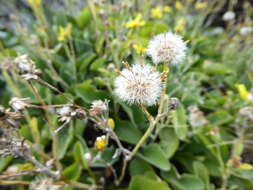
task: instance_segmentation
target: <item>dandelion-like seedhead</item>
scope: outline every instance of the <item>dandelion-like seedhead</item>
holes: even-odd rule
[[[118,97],[122,100],[127,102],[130,104],[135,104],[152,105],[156,103],[160,96],[162,88],[162,82],[160,77],[160,73],[155,71],[153,67],[150,65],[135,64],[130,68],[126,68],[121,71],[121,75],[116,78],[115,81],[115,92]]]
[[[175,63],[173,64],[179,63],[184,59],[186,52],[187,47],[186,46],[186,42],[183,41],[181,36],[178,35],[171,32],[166,32],[168,33],[163,33],[155,36],[149,43],[147,51],[147,54],[152,58],[153,62],[157,64],[160,63]]]

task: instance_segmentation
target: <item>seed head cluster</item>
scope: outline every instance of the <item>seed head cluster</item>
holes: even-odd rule
[[[160,73],[155,71],[155,69],[150,65],[146,65],[136,64],[131,67],[123,69],[121,72],[120,76],[117,77],[115,81],[115,88],[116,86],[115,92],[118,97],[124,101],[128,102],[130,104],[136,104],[151,105],[155,104],[158,99],[159,99],[162,87],[162,82],[160,77]]]
[[[186,42],[183,41],[181,36],[178,35],[171,32],[166,32],[168,33],[163,33],[155,36],[149,43],[147,51],[147,54],[151,57],[153,62],[157,64],[160,63],[172,63],[176,64],[181,62],[184,58],[187,47],[186,46]]]

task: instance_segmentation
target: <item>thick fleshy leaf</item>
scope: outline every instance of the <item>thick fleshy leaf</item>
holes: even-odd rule
[[[168,190],[170,189],[166,183],[162,181],[155,180],[141,176],[137,175],[132,178],[129,186],[127,190],[155,190],[153,189],[162,190]]]
[[[144,147],[143,148],[137,155],[144,160],[150,163],[158,168],[162,170],[167,171],[170,169],[170,164],[168,159],[167,159],[165,154],[161,148],[158,144],[152,143],[154,144],[150,144]]]
[[[173,111],[172,115],[173,117],[173,122],[175,130],[175,132],[179,139],[184,140],[186,137],[188,130],[188,128],[187,123],[185,110],[182,104],[181,103],[177,110]]]

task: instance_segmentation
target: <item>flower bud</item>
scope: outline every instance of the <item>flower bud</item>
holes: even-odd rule
[[[96,141],[95,142],[95,149],[101,151],[105,149],[107,145],[107,143],[106,136],[104,135],[100,137],[97,137]]]

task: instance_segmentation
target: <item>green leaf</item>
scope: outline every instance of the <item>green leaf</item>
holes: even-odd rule
[[[184,189],[200,190],[204,190],[204,183],[197,177],[193,175],[185,174],[183,175],[182,176],[179,181],[180,181],[180,185],[181,184],[186,188]]]
[[[162,149],[165,154],[167,159],[171,158],[177,149],[179,145],[179,141],[173,129],[171,128],[164,128],[160,131],[159,135],[160,139],[160,143],[159,143]]]
[[[205,184],[205,189],[209,190],[207,189],[209,189],[209,173],[204,164],[200,163],[202,162],[195,161],[193,164],[194,172]]]
[[[232,72],[230,67],[229,67],[224,64],[215,63],[207,62],[208,63],[204,63],[203,66],[203,71],[208,74],[211,75],[222,75],[227,74]]]
[[[217,110],[216,112],[212,113],[207,116],[207,119],[211,121],[213,125],[221,125],[231,122],[233,120],[233,116],[230,115],[227,111],[223,110]]]
[[[0,158],[0,172],[4,170],[9,164],[13,159],[13,157],[12,156],[8,156],[4,158]]]
[[[87,25],[89,24],[92,19],[91,18],[91,14],[88,8],[86,6],[82,11],[80,15],[80,16],[77,17],[76,21],[79,27],[82,28]]]
[[[109,94],[104,91],[98,90],[92,85],[90,80],[87,80],[80,84],[75,85],[74,89],[76,94],[83,99],[83,101],[87,103],[91,103],[92,101],[102,99],[100,100],[109,99]]]
[[[132,177],[130,184],[128,188],[128,190],[155,190],[153,189],[162,190],[168,190],[170,189],[166,183],[162,181],[158,181],[147,178],[142,176],[136,175],[137,176]]]
[[[97,59],[91,64],[90,68],[92,71],[96,71],[100,68],[103,67],[106,60],[106,58],[102,58],[104,57]]]
[[[129,122],[127,121],[116,121],[115,133],[116,133],[120,140],[133,144],[136,144],[142,136],[142,133]]]
[[[139,158],[134,158],[130,163],[129,168],[131,176],[137,175],[141,175],[148,171],[150,171],[154,172],[153,168],[146,162],[143,160]]]
[[[64,177],[64,179],[74,180],[74,181],[78,180],[79,176],[80,178],[82,167],[80,167],[80,165],[76,163],[73,164],[64,169],[62,176]]]
[[[58,154],[58,158],[61,159],[63,158],[73,138],[73,126],[69,126],[67,127],[66,127],[59,132],[59,146],[58,144],[59,148],[57,150]]]
[[[172,112],[173,122],[175,130],[175,132],[178,138],[182,140],[184,140],[186,137],[188,129],[186,117],[185,110],[182,104],[180,104],[180,105],[177,110],[176,110]]]
[[[77,164],[81,164],[84,169],[85,169],[89,166],[88,165],[84,157],[84,153],[85,153],[82,143],[78,141],[78,142],[75,143],[74,148],[74,155],[75,161]]]
[[[32,117],[30,121],[29,119],[29,126],[31,130],[31,132],[33,139],[36,144],[40,144],[40,133],[38,127],[38,121],[36,117]]]
[[[161,147],[157,144],[153,143],[146,146],[137,154],[137,156],[146,161],[150,163],[160,169],[166,171],[170,170],[170,165],[169,161],[166,157],[165,153],[162,151]]]

